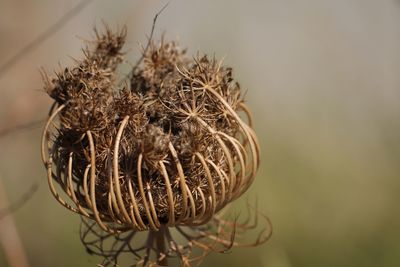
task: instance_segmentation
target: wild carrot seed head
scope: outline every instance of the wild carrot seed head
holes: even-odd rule
[[[176,42],[151,43],[139,65],[133,68],[128,80],[122,83],[117,80],[124,76],[118,72],[118,67],[124,60],[123,46],[125,42],[126,28],[115,34],[107,28],[104,33],[96,32],[96,40],[84,50],[85,58],[76,61],[76,65],[59,72],[54,78],[46,80],[45,89],[56,104],[44,130],[43,155],[48,171],[50,186],[57,199],[66,207],[82,215],[95,220],[100,227],[107,232],[118,233],[127,229],[138,231],[150,230],[156,231],[164,226],[191,226],[207,224],[217,212],[246,191],[254,179],[258,167],[259,151],[257,139],[250,125],[251,116],[244,102],[239,85],[233,78],[232,69],[222,66],[222,62],[210,58],[205,55],[192,58],[186,57],[186,50],[180,48]],[[71,201],[61,199],[52,181],[59,183]]]

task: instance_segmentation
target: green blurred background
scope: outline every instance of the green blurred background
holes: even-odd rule
[[[262,147],[262,164],[257,178],[248,194],[251,199],[258,197],[262,211],[270,217],[274,225],[274,237],[265,245],[252,249],[235,249],[227,255],[212,254],[202,266],[264,266],[275,267],[308,266],[400,266],[400,178],[400,0],[307,0],[201,1],[173,0],[159,18],[156,29],[156,40],[165,32],[168,39],[177,39],[193,54],[200,50],[226,59],[224,64],[234,66],[235,76],[247,91],[247,100],[255,115],[255,125]],[[100,259],[86,254],[78,238],[79,218],[57,204],[49,192],[39,152],[40,128],[10,135],[0,140],[0,178],[9,202],[15,201],[36,181],[40,186],[33,198],[14,214],[0,221],[0,237],[6,241],[12,231],[8,228],[13,218],[30,266],[96,266]],[[129,55],[134,59],[138,54],[138,43],[145,43],[154,15],[166,1],[96,0],[63,28],[31,53],[23,58],[0,78],[0,130],[45,117],[51,101],[43,92],[38,66],[51,70],[71,63],[70,57],[81,57],[82,39],[92,38],[92,28],[103,20],[112,27],[128,25],[128,46],[133,47]],[[77,4],[78,0],[0,0],[0,65]],[[0,266],[8,266],[4,248],[0,247]],[[0,208],[4,206],[5,194],[1,192]],[[13,239],[8,239],[7,247],[15,246]],[[240,210],[240,204],[232,207]]]

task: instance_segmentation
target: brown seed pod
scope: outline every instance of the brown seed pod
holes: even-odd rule
[[[153,246],[153,240],[163,240],[154,251],[165,258],[171,254],[184,255],[168,241],[168,249],[162,246],[169,235],[168,227],[200,227],[214,221],[220,230],[230,225],[235,229],[240,224],[223,222],[216,214],[229,203],[243,194],[254,180],[259,163],[259,145],[252,127],[251,115],[243,100],[239,84],[234,81],[231,68],[222,67],[222,63],[204,56],[191,59],[185,56],[185,50],[181,50],[175,42],[162,42],[158,45],[151,43],[139,65],[135,67],[122,89],[119,81],[118,67],[123,61],[122,49],[125,39],[126,29],[116,34],[107,29],[105,33],[96,33],[95,46],[84,50],[85,58],[77,62],[75,67],[67,68],[52,79],[46,77],[45,89],[55,101],[44,129],[42,143],[42,157],[47,170],[48,180],[52,193],[61,204],[84,217],[95,220],[97,226],[114,236],[118,236],[129,231],[150,231],[148,242]],[[227,247],[234,244],[225,230],[225,239],[215,239]],[[54,182],[58,183],[68,198],[63,200]],[[208,238],[206,231],[202,228],[203,238]],[[87,223],[89,231],[93,230],[93,224]],[[159,256],[158,263],[163,263]]]

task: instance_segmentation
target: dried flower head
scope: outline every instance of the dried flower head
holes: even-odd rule
[[[110,262],[116,263],[122,251],[136,254],[138,266],[165,265],[168,258],[177,257],[184,267],[211,251],[223,251],[238,243],[234,241],[235,235],[252,228],[250,224],[224,220],[216,214],[229,203],[243,194],[253,182],[259,163],[259,147],[256,136],[251,126],[251,115],[243,100],[239,84],[234,81],[231,68],[223,67],[220,61],[203,56],[189,59],[175,42],[151,43],[144,52],[143,61],[132,69],[131,75],[121,83],[118,67],[123,61],[124,54],[121,50],[125,42],[126,30],[114,33],[107,28],[104,34],[96,31],[96,39],[93,45],[84,49],[84,59],[76,62],[75,66],[58,73],[54,78],[45,77],[45,90],[55,100],[43,133],[42,155],[47,171],[50,188],[56,199],[64,206],[90,220],[85,220],[81,238],[90,252],[104,256]],[[132,240],[136,233],[145,231],[149,234],[143,246],[132,247]],[[171,235],[172,227],[188,241],[180,246]],[[254,244],[258,244],[269,238],[269,231],[264,231]],[[107,250],[103,244],[107,238],[114,238],[115,244]],[[68,197],[65,201],[58,192],[55,180]],[[198,258],[190,255],[194,248],[199,248],[202,252]],[[90,233],[98,243],[88,240]]]

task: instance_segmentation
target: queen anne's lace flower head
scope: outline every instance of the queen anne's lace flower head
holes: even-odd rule
[[[82,235],[83,243],[93,252],[92,244],[85,239],[88,232],[96,233],[99,242],[103,242],[104,236],[93,229],[98,226],[105,235],[130,242],[120,236],[143,231],[149,232],[145,247],[126,249],[139,257],[138,262],[144,265],[152,263],[165,264],[167,257],[177,256],[183,265],[190,265],[190,252],[194,246],[206,251],[217,250],[214,245],[219,244],[226,249],[236,244],[233,238],[238,229],[247,230],[247,225],[223,220],[216,215],[221,209],[244,193],[254,180],[259,163],[259,145],[253,129],[249,110],[244,103],[239,84],[233,78],[232,69],[223,66],[220,62],[202,55],[193,59],[186,57],[185,52],[174,42],[151,43],[144,53],[142,61],[126,76],[120,73],[119,67],[124,61],[124,55],[121,50],[125,42],[126,29],[116,34],[108,30],[104,33],[97,33],[94,47],[84,49],[85,59],[76,62],[75,66],[57,73],[56,78],[45,78],[45,89],[55,101],[43,133],[42,154],[47,171],[50,189],[57,200],[67,208],[95,222],[84,220],[86,227]],[[168,230],[174,226],[187,241],[188,245],[177,245]],[[101,246],[97,253],[115,261],[119,255],[115,247],[107,251]],[[54,181],[58,184],[68,198],[62,198]],[[262,235],[255,243],[260,243],[268,237]],[[192,236],[183,227],[195,232]],[[151,260],[151,252],[155,258]]]

